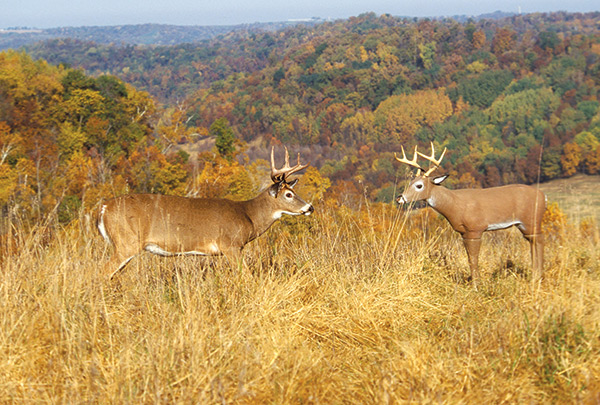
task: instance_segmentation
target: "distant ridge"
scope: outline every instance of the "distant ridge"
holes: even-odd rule
[[[56,28],[40,29],[24,27],[0,29],[0,50],[14,48],[19,48],[37,42],[54,39],[68,38],[86,41],[92,41],[99,44],[154,45],[174,45],[186,43],[191,43],[208,40],[232,32],[258,30],[274,31],[290,26],[301,25],[313,25],[325,21],[316,18],[305,20],[298,20],[279,22],[245,24],[233,25],[197,26],[188,26],[157,24],[151,24],[103,26],[62,27]]]
[[[231,25],[179,25],[157,24],[141,24],[106,26],[60,27],[56,28],[40,29],[33,27],[15,27],[0,29],[0,50],[9,49],[17,49],[41,41],[64,38],[88,41],[100,44],[133,45],[174,45],[204,41],[233,32],[259,30],[274,31],[297,25],[313,25],[322,23],[329,20],[316,17],[304,19],[299,19],[277,22],[258,23]],[[485,19],[499,19],[513,16],[517,14],[498,11],[491,13],[474,16],[463,15],[430,17],[433,20],[450,18],[460,22]],[[404,18],[413,18],[406,15]]]

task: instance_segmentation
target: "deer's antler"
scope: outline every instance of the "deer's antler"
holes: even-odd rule
[[[417,174],[417,176],[420,175],[421,171],[423,171],[422,167],[417,163],[418,154],[420,154],[417,150],[417,146],[415,146],[415,150],[414,152],[413,159],[412,160],[408,160],[405,154],[405,152],[403,146],[401,146],[402,150],[403,157],[399,159],[395,152],[394,157],[400,162],[416,168],[418,169]]]
[[[274,156],[274,147],[272,147],[271,154],[271,177],[273,182],[276,183],[285,182],[288,177],[292,174],[304,169],[309,166],[309,164],[301,165],[300,160],[300,155],[298,152],[298,163],[294,167],[290,167],[289,162],[289,154],[286,146],[285,149],[285,165],[280,169],[275,169]]]
[[[424,174],[423,176],[426,177],[430,175],[433,171],[439,167],[448,148],[444,148],[444,150],[439,158],[440,159],[435,159],[435,151],[434,146],[432,141],[431,144],[431,156],[429,156],[425,155],[420,152],[416,152],[418,155],[424,158],[433,164],[429,167],[429,168]]]

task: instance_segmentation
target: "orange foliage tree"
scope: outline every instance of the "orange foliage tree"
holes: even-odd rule
[[[563,148],[563,153],[561,157],[561,163],[563,174],[566,176],[571,176],[575,174],[579,165],[581,161],[581,154],[582,150],[580,146],[575,143],[566,143]]]
[[[496,32],[492,41],[492,50],[496,55],[500,55],[506,52],[514,49],[516,42],[516,33],[512,29],[506,28],[498,28]]]

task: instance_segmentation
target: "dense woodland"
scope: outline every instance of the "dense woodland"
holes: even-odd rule
[[[390,201],[408,172],[392,158],[401,145],[427,150],[432,140],[438,150],[449,148],[443,169],[452,175],[448,183],[455,187],[486,187],[515,182],[533,183],[581,173],[600,174],[600,13],[577,14],[557,13],[521,15],[503,19],[470,21],[413,19],[367,14],[345,20],[283,29],[275,32],[255,30],[231,32],[209,41],[171,46],[104,45],[72,39],[50,40],[24,49],[0,52],[0,206],[3,212],[35,219],[53,211],[66,223],[83,209],[93,209],[101,198],[133,191],[248,198],[264,185],[267,164],[264,160],[271,145],[286,145],[314,164],[304,177],[302,194],[355,206],[363,200]],[[191,154],[192,146],[213,139],[213,149]]]

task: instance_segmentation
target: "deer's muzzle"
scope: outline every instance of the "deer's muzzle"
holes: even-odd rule
[[[311,205],[309,205],[307,209],[303,212],[303,215],[307,215],[307,216],[312,214],[314,211],[314,207]]]

